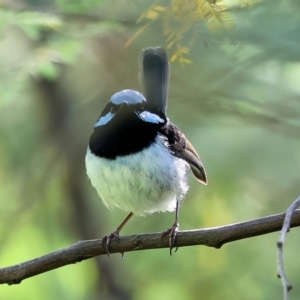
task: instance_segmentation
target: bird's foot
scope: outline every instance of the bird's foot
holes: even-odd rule
[[[164,232],[163,233],[161,237],[161,241],[165,236],[168,236],[169,240],[170,255],[172,255],[172,250],[174,249],[174,245],[178,231],[179,231],[179,223],[176,223],[176,222],[172,225],[173,226]],[[178,249],[178,247],[175,247],[175,253]]]
[[[110,256],[110,254],[109,250],[110,244],[113,238],[117,238],[115,239],[119,240],[119,231],[117,230],[113,232],[108,234],[109,235],[104,236],[102,240],[102,246],[105,247],[107,255]]]

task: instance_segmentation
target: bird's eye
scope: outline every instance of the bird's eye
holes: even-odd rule
[[[117,105],[113,104],[112,103],[110,112],[112,113],[116,113],[118,110],[120,105]]]
[[[144,104],[142,103],[138,103],[134,105],[135,109],[135,111],[142,112],[140,111],[144,111]]]

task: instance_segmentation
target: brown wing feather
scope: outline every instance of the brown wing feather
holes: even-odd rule
[[[177,126],[169,122],[161,128],[160,133],[167,137],[172,154],[177,157],[184,159],[190,166],[194,176],[198,182],[207,185],[208,182],[205,170],[202,162],[200,158],[192,144],[187,140],[185,136],[180,130]]]

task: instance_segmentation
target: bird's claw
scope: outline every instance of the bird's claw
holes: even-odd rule
[[[169,240],[170,255],[172,255],[172,250],[174,249],[174,245],[178,231],[179,231],[179,223],[174,223],[171,228],[170,228],[164,232],[163,233],[161,237],[161,241],[165,236],[168,236]],[[175,253],[178,249],[178,247],[175,247]]]
[[[102,246],[105,247],[107,255],[110,256],[110,254],[109,250],[110,244],[113,238],[117,238],[115,239],[119,240],[119,230],[118,232],[117,230],[113,232],[108,234],[109,235],[104,236],[102,240]]]

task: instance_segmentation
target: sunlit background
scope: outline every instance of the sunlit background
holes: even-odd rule
[[[100,238],[115,229],[127,214],[118,210],[110,211],[103,205],[85,174],[84,159],[87,143],[95,121],[113,93],[126,88],[141,90],[138,75],[138,61],[142,48],[161,45],[166,47],[172,63],[172,69],[167,116],[183,130],[198,151],[207,171],[209,184],[205,187],[190,177],[190,191],[180,210],[180,229],[190,229],[218,226],[283,212],[300,193],[300,130],[300,4],[297,0],[228,1],[224,3],[211,1],[93,0],[33,0],[21,1],[9,0],[0,2],[0,167],[0,267],[16,264],[68,246],[80,240]],[[167,249],[126,253],[123,261],[120,255],[104,256],[61,268],[23,281],[20,285],[0,285],[0,298],[4,300],[101,299],[164,299],[192,299],[229,300],[282,299],[281,281],[276,277],[277,261],[276,244],[278,233],[227,244],[218,250],[202,246],[181,248],[171,258]],[[295,229],[289,233],[285,253],[286,270],[293,285],[290,299],[300,299],[299,259],[300,231]],[[134,217],[124,229],[123,235],[164,231],[174,222],[174,214],[167,213],[144,217]]]

